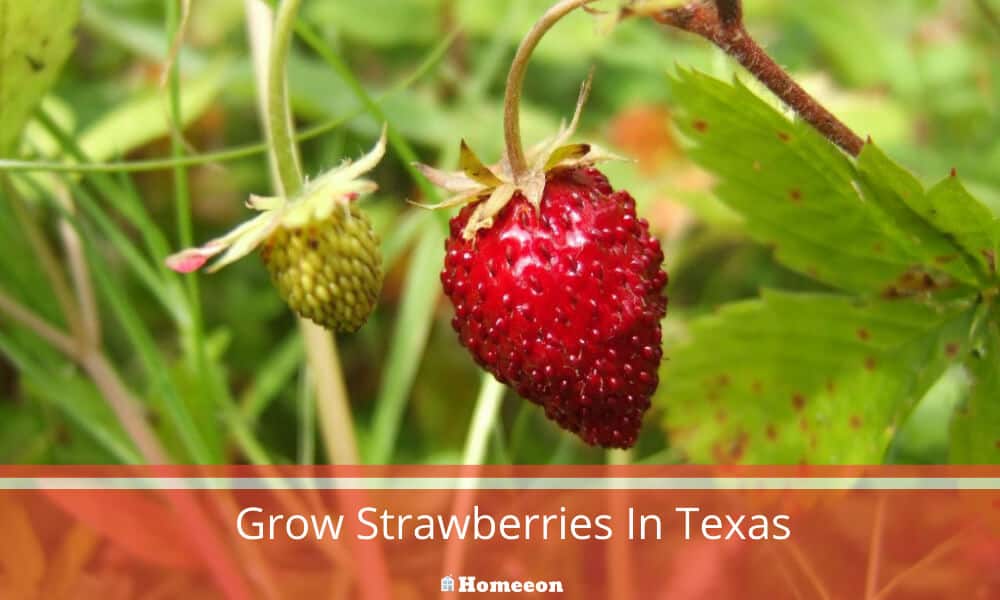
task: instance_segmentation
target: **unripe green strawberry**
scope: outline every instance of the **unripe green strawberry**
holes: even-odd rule
[[[280,296],[297,314],[331,330],[352,332],[361,327],[375,306],[383,281],[379,240],[368,217],[357,204],[358,197],[376,190],[376,185],[360,176],[374,168],[385,153],[386,135],[385,130],[374,149],[355,163],[349,161],[306,184],[301,192],[290,198],[252,196],[246,205],[260,214],[225,235],[197,247],[184,250],[168,258],[167,265],[178,272],[187,273],[200,269],[211,258],[221,254],[208,270],[215,271],[245,256],[258,247]]]
[[[278,227],[262,244],[261,256],[281,297],[297,314],[331,330],[353,332],[362,326],[373,309],[383,282],[379,241],[368,217],[354,203],[344,210],[336,210],[324,221],[293,228]]]

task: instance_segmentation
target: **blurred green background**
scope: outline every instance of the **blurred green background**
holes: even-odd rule
[[[194,241],[208,240],[246,218],[245,198],[270,191],[266,157],[260,154],[192,166],[180,191],[173,172],[12,175],[2,194],[17,201],[0,203],[0,236],[7,252],[0,268],[0,288],[60,327],[68,326],[39,258],[38,243],[59,246],[60,193],[74,197],[99,299],[104,352],[130,390],[145,401],[158,434],[177,462],[323,462],[325,458],[305,374],[302,344],[293,317],[279,299],[258,259],[243,260],[215,275],[199,277],[198,302],[191,302],[186,281],[161,268],[164,253],[179,250],[177,198],[190,202]],[[582,11],[559,24],[540,45],[528,72],[523,110],[523,133],[529,142],[550,134],[570,115],[579,85],[595,66],[594,90],[578,133],[637,160],[606,167],[614,186],[629,189],[664,244],[671,281],[665,356],[690,320],[727,302],[756,296],[762,287],[797,291],[824,289],[775,263],[769,250],[748,240],[739,217],[713,197],[713,178],[690,161],[670,118],[674,112],[670,74],[678,64],[728,80],[738,70],[730,59],[701,39],[642,21],[627,21],[606,34]],[[986,0],[794,0],[747,0],[747,26],[772,55],[836,114],[928,183],[956,168],[973,194],[1000,213],[1000,28]],[[343,75],[345,70],[378,100],[391,126],[421,161],[452,168],[462,137],[489,163],[499,157],[502,144],[501,100],[506,72],[518,40],[550,3],[546,0],[306,0],[301,15],[329,51],[326,57],[297,40],[288,72],[299,129],[340,118],[344,124],[301,145],[307,174],[318,174],[346,157],[358,157],[371,146],[381,125]],[[365,203],[383,239],[387,278],[380,306],[361,332],[338,340],[363,460],[408,463],[459,462],[483,375],[455,339],[437,278],[445,234],[443,218],[406,203],[431,199],[407,169],[397,145],[372,175],[381,189]],[[83,0],[75,49],[43,105],[45,121],[30,124],[18,153],[23,158],[94,162],[151,159],[171,155],[168,91],[159,82],[179,13],[157,0]],[[90,378],[39,337],[0,318],[0,461],[7,463],[105,463],[137,460],[137,454]],[[262,141],[242,0],[196,0],[178,58],[185,153],[206,153]],[[488,444],[488,462],[589,463],[606,459],[544,419],[541,411],[509,393]],[[932,389],[894,439],[888,461],[937,463],[947,460],[948,418],[962,394],[964,375],[956,368]],[[657,413],[649,418],[632,461],[677,462]]]

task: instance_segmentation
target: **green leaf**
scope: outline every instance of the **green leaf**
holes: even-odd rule
[[[0,156],[6,156],[12,151],[24,125],[42,98],[52,86],[75,44],[73,31],[79,16],[80,0],[0,0],[0,108]]]
[[[956,176],[951,176],[936,185],[922,199],[923,205],[913,207],[938,228],[950,235],[992,278],[997,276],[997,257],[1000,250],[1000,219],[987,207],[971,195]]]
[[[950,459],[953,463],[970,464],[1000,464],[1000,323],[997,319],[1000,315],[994,314],[994,320],[988,324],[988,328],[981,345],[965,363],[972,379],[970,393],[966,404],[958,409],[952,423]]]
[[[924,197],[923,189],[915,179],[869,144],[859,161],[859,168],[845,155],[803,121],[791,121],[740,82],[731,85],[699,73],[680,70],[673,91],[680,105],[676,122],[680,130],[692,141],[691,156],[721,179],[716,192],[725,203],[745,217],[747,229],[753,238],[774,248],[776,258],[785,265],[829,285],[854,293],[897,296],[941,288],[947,285],[976,287],[981,280],[956,243],[917,214],[906,202]]]
[[[672,444],[683,449],[694,462],[809,463],[879,463],[901,418],[963,351],[973,312],[962,303],[935,306],[909,301],[864,301],[835,295],[765,292],[761,299],[725,306],[719,313],[693,322],[690,341],[679,349],[668,349],[661,385],[655,401],[666,410],[666,424]]]
[[[930,211],[923,187],[912,174],[891,160],[875,144],[868,143],[859,156],[857,164],[865,197],[883,210],[888,217],[894,221],[898,230],[906,235],[912,243],[909,248],[913,260],[925,266],[924,271],[938,279],[942,274],[976,286],[982,273],[976,271],[976,263],[946,232],[934,226],[928,219]]]

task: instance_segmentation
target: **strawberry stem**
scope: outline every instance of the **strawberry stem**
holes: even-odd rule
[[[277,8],[271,51],[268,58],[266,107],[267,113],[267,131],[281,194],[287,198],[295,196],[302,186],[302,176],[297,149],[292,132],[291,117],[288,98],[288,88],[286,74],[287,59],[296,16],[302,0],[284,0]]]
[[[561,0],[546,11],[521,42],[510,69],[507,80],[504,102],[504,128],[506,152],[514,182],[519,181],[528,169],[521,138],[519,109],[524,77],[531,55],[545,34],[561,19],[574,10],[596,0]]]
[[[276,176],[276,188],[285,199],[295,196],[302,189],[302,177],[288,97],[286,70],[290,45],[301,0],[283,0],[277,8],[273,28],[263,22],[259,33],[251,38],[258,51],[267,54],[267,72],[257,69],[258,87],[264,94],[264,124],[270,144],[271,160]],[[360,460],[353,425],[350,403],[334,336],[319,326],[300,318],[299,322],[305,344],[310,378],[315,391],[321,429],[329,458],[333,464],[358,464]],[[248,19],[253,17],[256,12],[248,12]],[[264,5],[257,9],[269,12]]]
[[[865,142],[861,138],[793,80],[789,74],[777,64],[753,38],[744,26],[741,0],[715,0],[715,2],[692,2],[686,5],[656,11],[649,13],[639,12],[662,24],[678,28],[705,38],[730,55],[767,87],[802,118],[831,141],[853,156],[859,156]],[[629,8],[622,16],[634,14]]]

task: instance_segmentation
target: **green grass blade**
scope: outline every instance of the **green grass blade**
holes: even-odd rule
[[[122,463],[129,464],[143,464],[143,459],[120,427],[110,425],[104,422],[113,419],[112,415],[106,414],[107,419],[95,418],[94,412],[101,409],[106,412],[106,405],[89,402],[70,386],[65,384],[65,376],[52,373],[52,369],[43,367],[30,360],[25,352],[18,348],[13,340],[0,332],[0,352],[7,356],[19,370],[30,386]]]
[[[45,171],[49,172],[95,173],[159,171],[181,167],[234,161],[266,153],[268,149],[267,143],[261,142],[214,152],[177,157],[116,162],[98,162],[79,160],[80,151],[75,162],[35,161],[0,159],[0,171],[21,172]],[[387,100],[410,87],[429,73],[436,67],[457,37],[457,31],[434,46],[415,69],[378,97],[374,102],[378,108]],[[360,115],[370,110],[364,105],[341,116],[333,117],[296,134],[296,141],[300,143],[325,135]]]
[[[381,248],[383,257],[384,271],[388,272],[392,271],[405,252],[423,230],[427,223],[433,218],[427,211],[407,211],[390,230],[383,237]]]
[[[211,451],[196,423],[186,403],[180,396],[170,377],[168,363],[156,346],[153,335],[148,330],[122,290],[120,283],[115,280],[103,260],[90,243],[85,243],[89,262],[97,287],[107,302],[126,335],[134,347],[155,390],[162,394],[163,400],[162,407],[183,445],[190,459],[200,464],[214,464],[222,458]]]
[[[117,178],[118,189],[122,190],[121,202],[116,203],[116,207],[139,231],[155,264],[160,267],[162,275],[177,282],[177,278],[167,268],[164,261],[171,253],[168,241],[162,230],[157,226],[144,206],[142,199],[131,178],[125,174],[120,174]]]
[[[438,275],[443,253],[441,246],[439,229],[434,221],[428,221],[424,225],[407,273],[402,299],[392,338],[393,342],[384,369],[384,373],[377,399],[371,440],[368,455],[368,461],[378,464],[391,460],[409,395],[430,331],[440,291]]]
[[[255,371],[254,381],[243,394],[238,403],[241,407],[243,418],[247,423],[252,424],[256,422],[303,364],[304,352],[301,336],[296,332],[286,337],[277,348]]]

